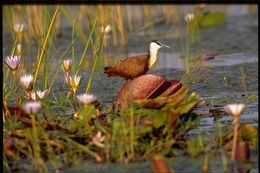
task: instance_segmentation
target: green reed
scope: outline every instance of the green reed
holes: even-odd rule
[[[42,62],[43,57],[47,44],[48,40],[50,36],[51,31],[55,18],[60,7],[61,6],[58,6],[55,11],[50,23],[46,36],[44,40],[42,48],[40,53],[39,60],[38,60],[36,69],[34,74],[33,87],[34,88],[35,86],[37,77],[39,72],[40,66]]]
[[[72,23],[72,43],[71,46],[72,44],[71,49],[72,54],[71,52],[72,56],[72,73],[75,74],[75,51],[74,46],[75,46],[74,42],[75,36],[75,20],[73,20]]]
[[[94,21],[93,25],[89,34],[89,36],[85,45],[85,47],[81,56],[80,60],[76,69],[75,75],[76,73],[77,75],[80,69],[85,56],[88,48],[89,46],[89,44],[91,40],[92,36],[94,32],[95,27],[97,22],[97,16]]]
[[[84,31],[83,32],[83,28],[76,22],[75,23],[75,29],[80,36],[80,37],[84,43],[85,42],[87,41],[87,38]],[[66,8],[67,7],[61,6],[61,9],[62,13],[67,20],[72,24],[74,19],[72,15],[70,14]]]
[[[95,38],[96,36],[95,43],[92,43],[92,46],[94,59],[92,63],[91,73],[90,74],[88,83],[86,89],[86,93],[90,92],[92,83],[92,79],[97,65],[98,59],[100,59],[103,55],[102,56],[103,51],[102,53],[102,48],[103,34],[102,34],[98,31],[96,32],[95,33]]]

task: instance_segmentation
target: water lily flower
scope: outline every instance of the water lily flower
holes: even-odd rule
[[[38,99],[42,99],[46,96],[48,89],[47,89],[43,91],[38,90],[37,92],[36,90],[37,96],[40,98]]]
[[[99,130],[98,133],[93,137],[92,138],[92,142],[97,146],[102,147],[100,148],[104,147],[104,144],[102,143],[105,139],[105,136],[102,136],[101,132]]]
[[[5,59],[5,63],[11,71],[15,71],[17,70],[19,65],[21,61],[21,56],[7,56]]]
[[[81,76],[77,75],[76,75],[72,78],[73,77],[69,76],[69,84],[73,91],[75,93],[79,86],[81,78]]]
[[[63,67],[65,71],[65,72],[69,72],[70,70],[72,61],[69,59],[65,60],[63,60]]]
[[[77,99],[82,103],[85,105],[92,103],[95,101],[96,101],[97,97],[96,96],[92,94],[88,94],[84,93],[85,94],[77,95]]]
[[[245,105],[243,104],[230,104],[225,107],[226,112],[232,115],[233,117],[233,122],[234,126],[233,131],[233,144],[232,149],[231,160],[233,161],[235,160],[237,144],[238,139],[238,135],[239,119],[241,114],[245,107]]]
[[[33,88],[33,77],[30,73],[29,75],[25,75],[20,78],[20,81],[24,87],[26,91],[31,91]]]
[[[106,25],[105,29],[102,25],[101,29],[101,32],[107,34],[111,32],[112,28],[110,24],[109,24],[107,25]]]
[[[34,101],[38,100],[37,99],[37,97],[36,92],[28,92],[27,95],[29,98],[30,99]]]
[[[14,26],[14,31],[17,33],[22,32],[24,29],[24,24],[22,23],[18,23],[14,24],[13,28]]]
[[[194,14],[190,13],[185,16],[185,20],[187,23],[192,22],[194,18]]]
[[[234,117],[234,122],[232,123],[236,123],[236,120],[237,122],[239,118],[245,107],[245,105],[243,104],[230,104],[225,107],[226,112],[230,114]]]
[[[40,111],[41,107],[41,102],[38,102],[34,101],[32,102],[27,102],[23,107],[23,109],[26,113],[35,115],[36,114]]]

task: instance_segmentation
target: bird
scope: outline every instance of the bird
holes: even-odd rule
[[[151,41],[149,46],[148,53],[143,55],[140,55],[129,57],[117,64],[112,67],[105,67],[104,70],[104,74],[105,72],[108,76],[109,77],[113,76],[117,76],[125,78],[126,80],[133,79],[137,77],[146,73],[154,64],[156,62],[158,50],[163,47],[165,47],[169,48],[169,46],[163,44],[156,40],[152,40],[154,41]]]

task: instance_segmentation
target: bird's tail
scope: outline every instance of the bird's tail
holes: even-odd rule
[[[104,70],[105,73],[111,69],[113,67],[105,67]]]
[[[105,67],[104,70],[104,74],[105,72],[108,76],[109,77],[110,76],[114,76],[114,73],[112,71],[112,67]]]

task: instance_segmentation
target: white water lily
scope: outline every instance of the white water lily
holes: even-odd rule
[[[63,67],[66,72],[69,72],[71,67],[72,60],[68,59],[67,60],[63,60]]]
[[[101,32],[107,34],[111,32],[112,28],[110,24],[109,24],[107,25],[106,25],[105,29],[102,25],[101,29]]]
[[[48,89],[47,89],[43,91],[38,90],[37,92],[36,90],[37,96],[40,98],[38,99],[42,99],[46,96]]]
[[[36,92],[31,92],[27,93],[27,95],[29,98],[30,99],[34,101],[38,100],[37,99],[37,97]]]
[[[192,22],[194,19],[194,14],[190,13],[185,16],[185,20],[188,24],[188,22]]]
[[[21,60],[21,56],[7,56],[5,59],[5,63],[11,71],[15,71],[17,70]]]
[[[243,104],[230,104],[225,107],[226,112],[234,116],[240,115],[244,109],[245,107],[245,105]]]
[[[239,120],[240,116],[242,113],[245,107],[245,105],[243,104],[230,104],[225,107],[225,111],[233,116],[233,120],[234,128],[233,137],[232,152],[231,157],[232,161],[234,161],[236,157],[236,152],[238,137]]]
[[[13,28],[14,26],[14,31],[18,33],[19,32],[23,32],[24,28],[24,24],[22,23],[18,23],[14,24]]]
[[[73,77],[70,76],[69,78],[69,82],[70,86],[72,89],[74,93],[75,93],[79,86],[81,78],[81,76],[77,75],[76,75]]]
[[[96,145],[102,148],[103,146],[104,148],[104,144],[102,143],[105,139],[105,136],[102,136],[101,132],[99,130],[98,133],[93,137],[92,138],[92,142]]]
[[[33,88],[33,79],[34,79],[32,75],[30,73],[29,75],[25,75],[20,78],[20,81],[24,87],[26,91],[31,91]]]
[[[227,113],[232,115],[234,119],[233,123],[236,123],[237,122],[245,107],[245,105],[243,104],[230,104],[226,106],[225,109],[225,110]]]
[[[23,109],[26,113],[35,115],[36,114],[40,111],[41,107],[41,102],[38,102],[34,101],[32,102],[27,102],[23,107]]]
[[[84,93],[85,94],[77,95],[77,99],[82,103],[86,105],[87,104],[94,103],[92,102],[96,101],[97,97],[96,96],[92,94],[88,94]]]

